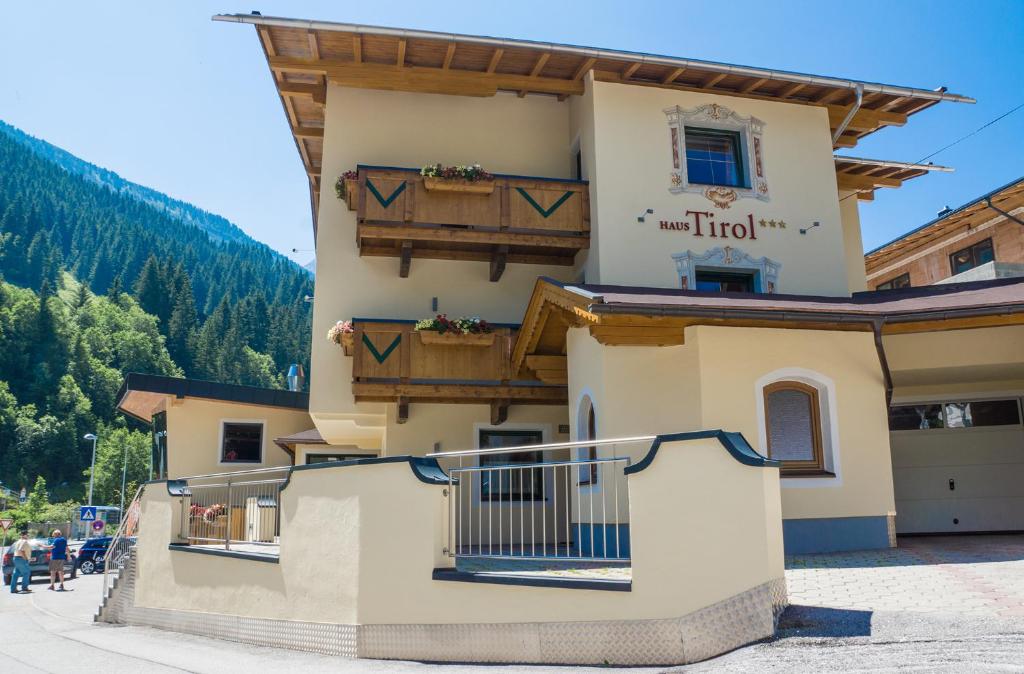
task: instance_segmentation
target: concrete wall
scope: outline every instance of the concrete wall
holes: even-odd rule
[[[431,570],[451,563],[441,552],[446,543],[446,503],[442,485],[421,483],[404,462],[296,470],[282,494],[280,559],[278,564],[167,550],[176,529],[180,507],[161,482],[149,485],[143,498],[138,551],[137,606],[332,623],[408,624],[493,623],[652,619],[682,616],[784,576],[783,566],[777,469],[742,465],[715,439],[664,443],[649,467],[629,477],[633,580],[630,593],[434,581]]]
[[[846,263],[847,281],[850,293],[864,291],[868,289],[866,278],[866,272],[863,257],[863,246],[861,225],[859,215],[859,202],[855,192],[847,191],[839,191],[839,201],[843,235],[843,245]]]
[[[863,269],[860,253],[847,255],[847,235],[840,211],[827,111],[818,107],[591,81],[595,140],[596,199],[592,199],[592,216],[601,243],[591,254],[600,256],[596,266],[592,259],[587,263],[588,282],[678,288],[680,283],[671,254],[692,250],[699,253],[726,244],[757,258],[764,256],[782,264],[777,292],[848,296],[851,283],[850,265]],[[687,109],[714,102],[746,117],[751,115],[763,121],[763,164],[770,191],[768,202],[743,196],[723,210],[699,193],[669,193],[673,165],[670,132],[664,109],[677,106]],[[757,223],[763,218],[787,223],[784,229],[757,226],[757,240],[696,237],[694,231],[667,231],[659,228],[659,221],[685,221],[687,210],[712,211],[717,221],[746,222],[749,213]],[[804,237],[798,230],[818,220],[822,225]],[[655,212],[638,224],[637,216],[649,207]]]
[[[187,398],[173,401],[167,406],[167,449],[168,475],[172,479],[177,477],[287,465],[291,465],[291,456],[274,443],[273,439],[309,429],[312,423],[308,414],[301,410],[268,407],[202,399]],[[221,425],[225,421],[260,421],[264,423],[262,455],[262,463],[220,463],[221,439]]]

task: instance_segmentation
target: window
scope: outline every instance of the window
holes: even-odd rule
[[[876,290],[887,290],[907,288],[911,287],[910,278],[909,273],[905,273],[876,286]]]
[[[754,275],[749,273],[707,271],[697,270],[695,274],[696,290],[715,292],[755,292]]]
[[[941,405],[935,404],[891,407],[889,411],[889,430],[910,430],[942,428],[943,424],[941,412]]]
[[[259,463],[262,459],[263,422],[224,422],[222,428],[222,436],[220,462],[225,463]]]
[[[541,453],[532,451],[506,454],[486,454],[480,456],[480,467],[495,466],[494,470],[482,471],[480,478],[480,501],[531,501],[544,499],[542,480],[542,468],[528,469],[516,468],[517,465],[527,465],[540,463],[542,459]],[[514,447],[542,444],[544,435],[538,430],[503,430],[481,429],[479,448]],[[498,469],[499,466],[507,469]]]
[[[747,187],[747,183],[743,160],[740,132],[691,127],[685,127],[685,137],[687,176],[690,183],[736,187]]]
[[[891,408],[889,414],[889,427],[891,431],[940,429],[945,428],[968,428],[994,426],[1021,425],[1021,413],[1017,399],[1001,400],[963,401],[899,406]]]
[[[992,239],[987,239],[969,247],[952,254],[950,258],[952,275],[955,275],[995,260]]]
[[[311,453],[306,455],[306,464],[338,462],[358,459],[375,458],[373,454],[352,454],[330,453]]]
[[[767,446],[769,457],[783,462],[782,474],[826,474],[822,444],[821,418],[818,391],[813,387],[796,381],[785,381],[768,385],[764,389],[764,402]]]
[[[597,436],[596,414],[591,398],[587,395],[582,398],[580,406],[581,426],[578,436],[580,440],[595,440]],[[598,464],[592,462],[588,467],[583,468],[579,483],[581,485],[596,485],[598,480]],[[598,457],[597,446],[581,447],[577,459],[584,461],[596,461]]]

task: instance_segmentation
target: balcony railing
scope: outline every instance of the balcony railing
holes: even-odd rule
[[[466,187],[421,176],[416,169],[358,166],[358,179],[347,183],[349,208],[357,211],[357,239],[361,255],[398,257],[400,276],[407,277],[412,258],[482,261],[490,262],[490,281],[499,280],[507,264],[521,263],[572,266],[578,251],[589,247],[590,221],[588,184],[583,181],[500,175],[495,180]]]
[[[282,467],[213,474],[183,478],[180,519],[181,523],[180,539],[191,545],[275,555],[279,554],[280,514],[279,504],[280,490],[287,482],[290,467]]]
[[[399,406],[399,423],[407,419],[409,402],[429,402],[491,404],[491,422],[497,424],[505,420],[510,404],[565,404],[567,400],[566,386],[537,381],[517,379],[512,371],[510,355],[516,332],[513,327],[497,326],[492,333],[464,337],[439,335],[433,332],[419,332],[414,329],[415,321],[384,321],[369,319],[353,319],[355,331],[348,351],[353,357],[353,392],[357,402],[397,402]]]
[[[447,555],[458,558],[553,559],[595,561],[628,561],[630,557],[629,484],[624,469],[630,465],[629,450],[648,446],[654,437],[627,438],[427,454],[445,464],[449,478]]]

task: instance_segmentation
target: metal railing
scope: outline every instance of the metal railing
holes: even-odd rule
[[[191,545],[253,551],[275,554],[280,540],[280,490],[288,480],[290,467],[278,467],[226,473],[220,473],[180,478],[186,483],[181,500],[181,522],[180,539]]]
[[[132,500],[126,509],[119,525],[109,543],[105,552],[96,556],[95,563],[103,565],[103,592],[105,597],[114,577],[118,575],[128,564],[138,536],[141,506],[141,497],[145,489],[145,485],[140,485],[137,490]]]
[[[628,561],[630,557],[629,524],[629,486],[624,470],[632,461],[626,446],[648,447],[654,437],[639,437],[435,453],[426,455],[448,464],[448,518],[446,554],[458,558],[494,557],[511,559],[542,560]]]

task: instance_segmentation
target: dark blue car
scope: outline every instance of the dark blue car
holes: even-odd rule
[[[98,537],[87,539],[79,551],[76,561],[77,569],[84,574],[90,574],[104,570],[104,562],[112,537],[107,537]]]

